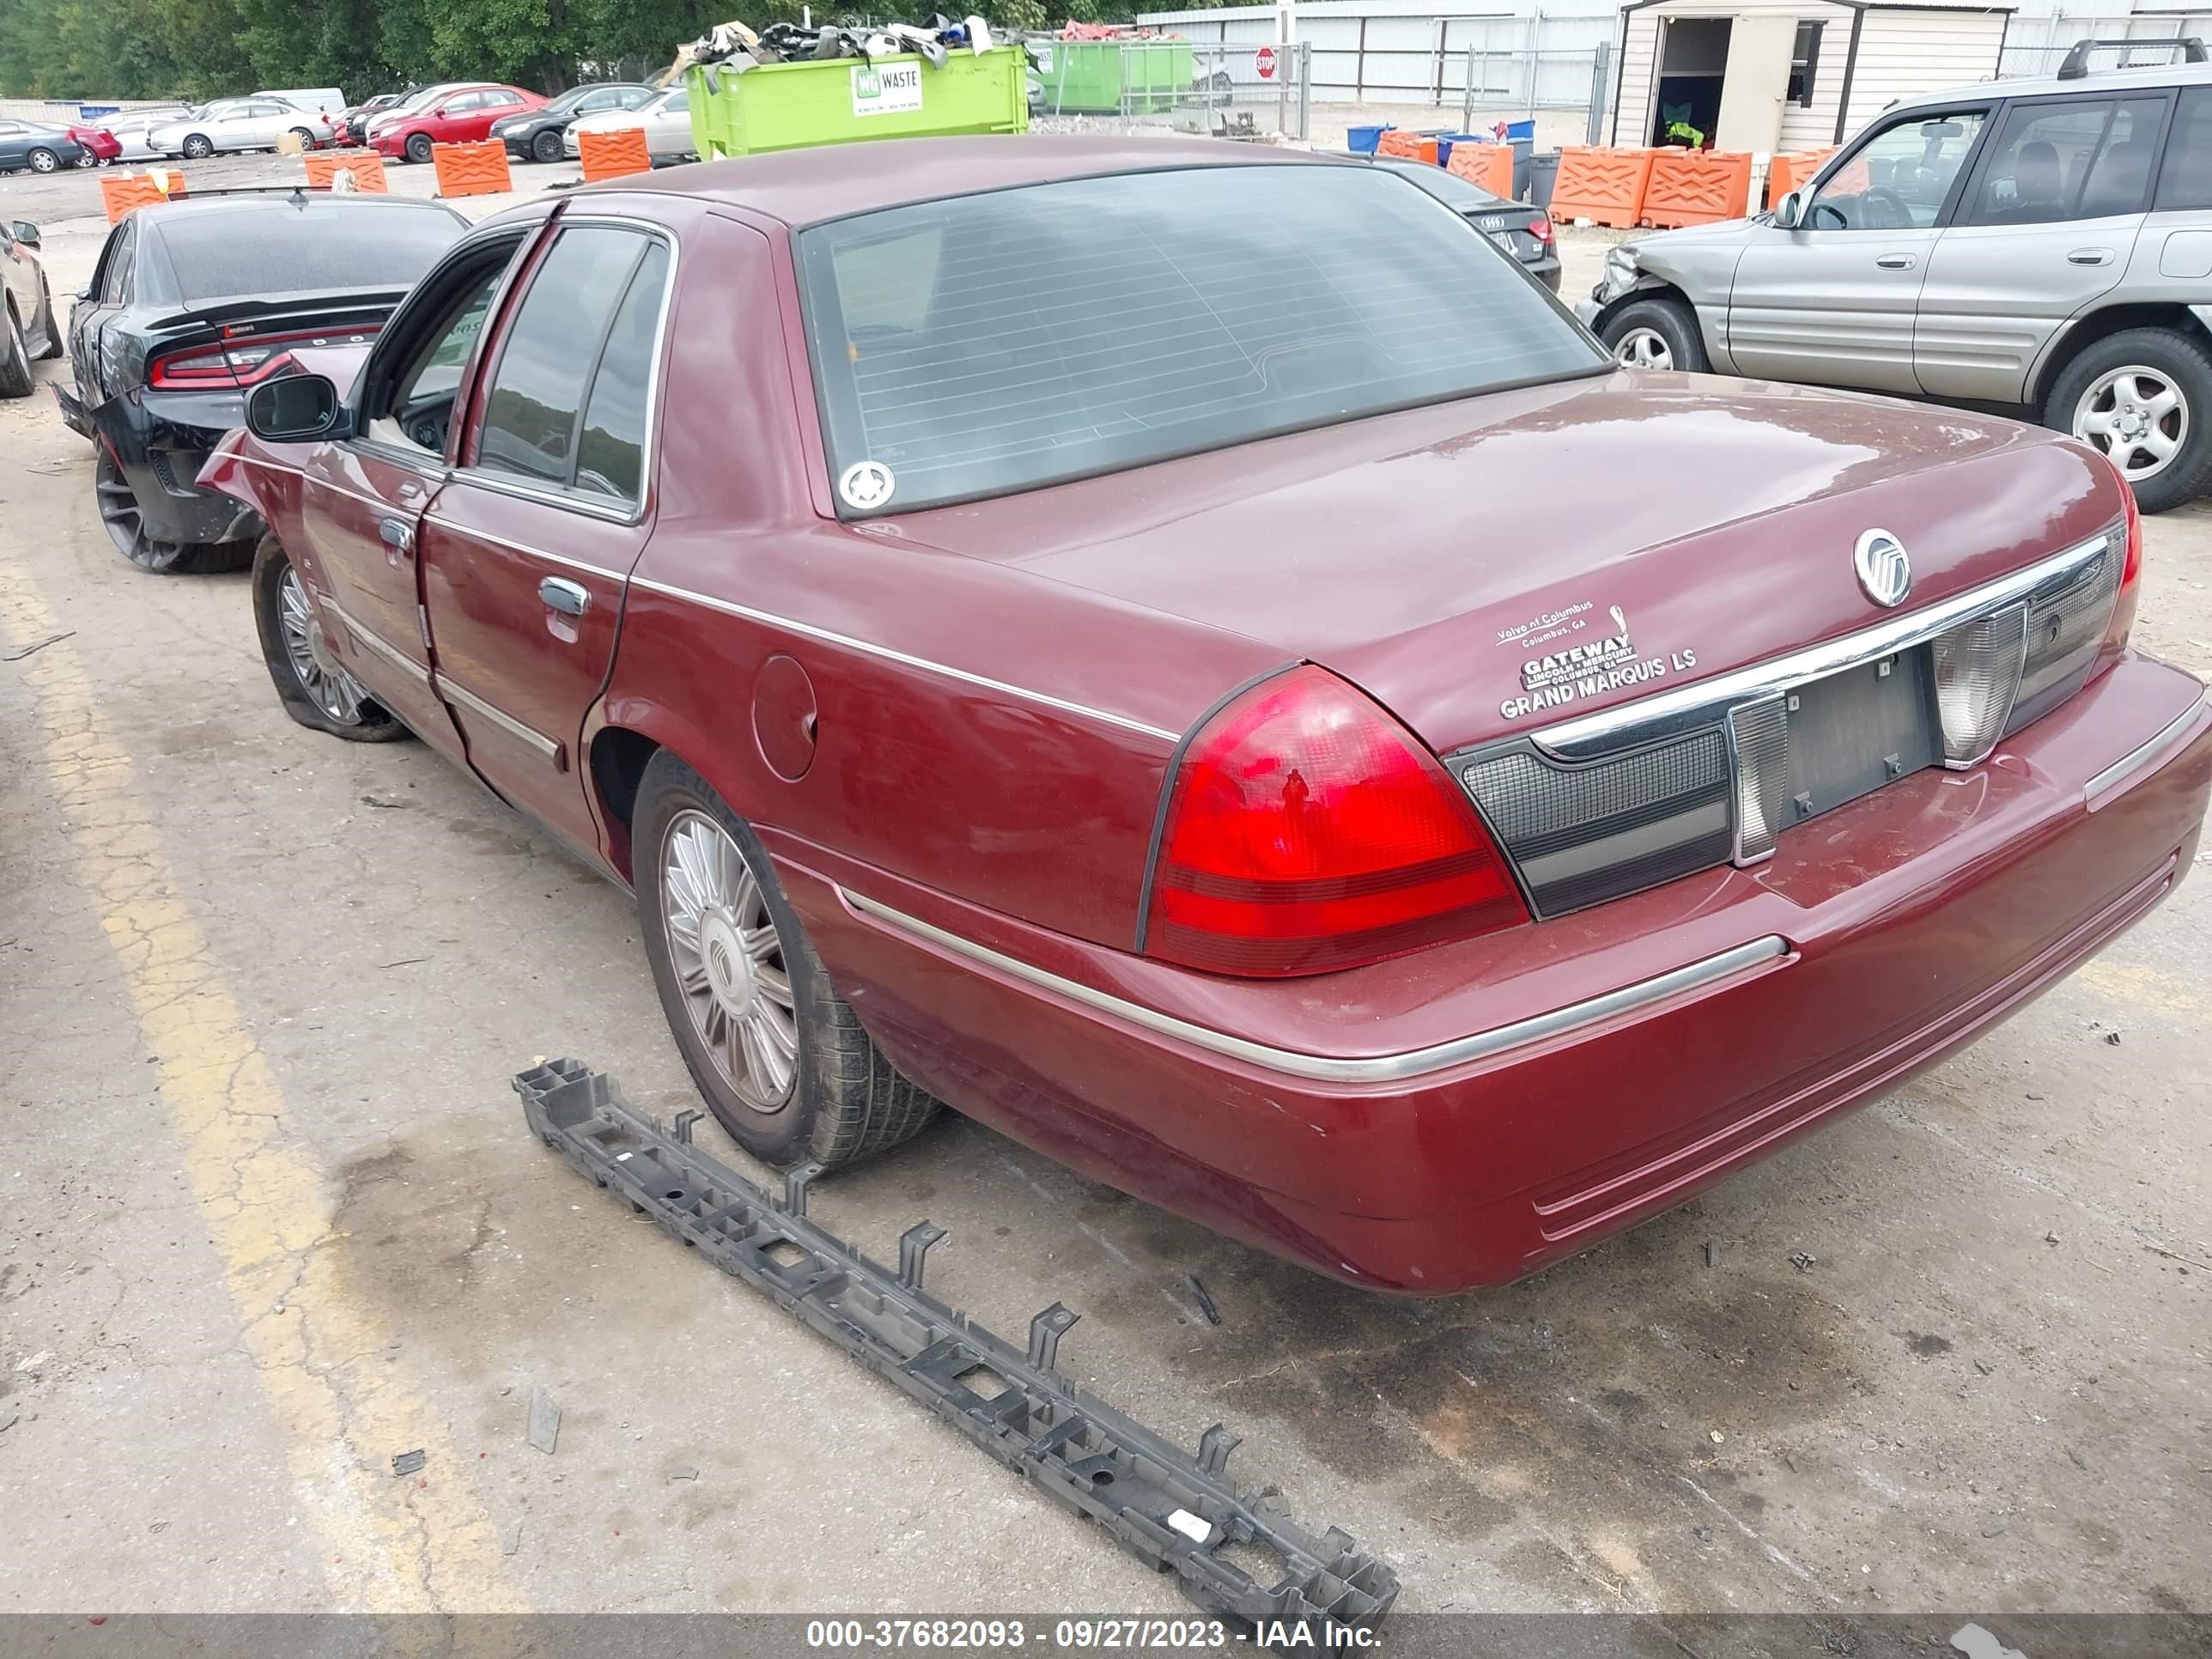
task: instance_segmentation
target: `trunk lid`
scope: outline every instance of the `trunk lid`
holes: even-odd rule
[[[1641,376],[1621,373],[1374,417],[1016,495],[903,516],[902,533],[949,550],[1246,635],[1287,659],[1317,661],[1362,685],[1441,752],[1568,718],[1858,629],[1893,615],[1860,589],[1852,549],[1866,530],[1887,530],[1908,549],[1914,578],[1905,611],[1984,583],[2097,533],[2122,511],[2117,483],[2092,454],[2051,433],[2006,420],[1848,393],[1689,375]]]

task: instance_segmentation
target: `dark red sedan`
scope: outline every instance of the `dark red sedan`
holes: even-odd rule
[[[1871,398],[1621,368],[1479,230],[1388,170],[1215,144],[1031,138],[854,143],[629,179],[488,220],[421,283],[363,361],[265,385],[206,475],[273,526],[254,582],[270,670],[296,719],[344,738],[419,734],[634,892],[674,1037],[722,1124],[768,1161],[846,1164],[906,1139],[942,1100],[1097,1178],[1352,1284],[1433,1294],[1510,1279],[1640,1219],[1905,1080],[2020,1007],[2156,905],[2187,870],[2212,784],[2212,709],[2197,680],[2130,648],[2142,556],[2130,495],[2097,453],[2045,430]]]

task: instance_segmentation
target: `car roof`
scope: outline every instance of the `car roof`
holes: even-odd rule
[[[2104,92],[2212,84],[2212,64],[2170,64],[2091,71],[2084,76],[2063,80],[2055,75],[2012,78],[1963,84],[1936,91],[1915,94],[1898,100],[1889,108],[1901,110],[1968,101],[2065,94],[2081,96]]]
[[[465,218],[451,207],[438,201],[373,192],[349,193],[274,189],[181,197],[161,204],[146,229],[192,219],[270,215],[280,211],[317,216],[329,212],[356,213],[365,210],[433,210],[465,223]]]
[[[1210,167],[1335,165],[1328,156],[1214,141],[1029,134],[1016,136],[902,138],[894,143],[857,143],[801,149],[630,175],[584,186],[579,195],[609,190],[674,194],[741,207],[797,228],[898,206],[995,190],[1115,174]]]

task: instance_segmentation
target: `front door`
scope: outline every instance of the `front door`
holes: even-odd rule
[[[2021,401],[2030,370],[2059,329],[2121,280],[2142,224],[2171,95],[2160,92],[2139,96],[2067,97],[2013,103],[1978,165],[1952,223],[1938,238],[1921,292],[1915,334],[1915,366],[1922,388],[1932,396],[2003,402]]]
[[[474,392],[460,465],[423,527],[422,585],[437,655],[436,684],[466,738],[470,764],[504,798],[595,858],[600,844],[577,745],[586,712],[600,693],[611,665],[628,575],[652,530],[647,441],[672,262],[669,243],[640,226],[567,216],[490,345]]]
[[[1912,365],[1915,315],[1927,264],[1987,117],[1986,107],[1909,117],[1870,131],[1844,162],[1828,172],[1793,228],[1764,226],[1753,232],[1739,262],[1729,304],[1726,345],[1735,371],[1751,376],[1908,393],[1920,391]]]

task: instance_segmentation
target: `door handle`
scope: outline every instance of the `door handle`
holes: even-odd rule
[[[414,545],[414,531],[412,526],[404,520],[388,517],[380,520],[379,529],[382,542],[401,558],[411,557]]]
[[[2085,266],[2100,266],[2111,263],[2113,258],[2113,252],[2109,248],[2084,247],[2070,251],[2066,257],[2069,264]]]
[[[572,617],[583,616],[591,605],[591,593],[583,586],[570,580],[556,577],[545,577],[538,586],[538,597],[550,609]]]
[[[1909,253],[1890,253],[1876,257],[1875,263],[1878,267],[1889,270],[1911,270],[1917,263],[1916,256]]]

